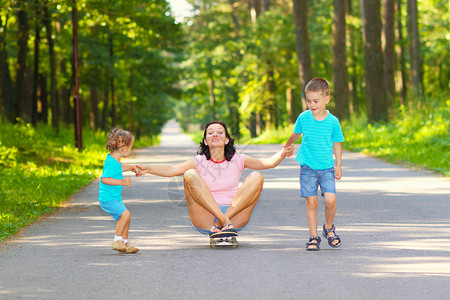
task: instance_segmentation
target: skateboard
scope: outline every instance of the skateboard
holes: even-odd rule
[[[231,236],[214,238],[215,237],[210,237],[210,246],[211,248],[222,247],[230,247],[234,248],[238,247],[238,243],[235,235]]]

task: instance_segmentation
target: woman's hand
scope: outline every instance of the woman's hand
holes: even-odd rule
[[[144,166],[138,165],[136,165],[136,176],[141,176],[148,173],[148,169]]]

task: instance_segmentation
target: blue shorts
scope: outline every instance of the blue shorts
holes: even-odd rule
[[[324,193],[332,193],[336,194],[335,181],[335,172],[334,167],[329,169],[321,170],[314,170],[309,167],[305,165],[302,165],[300,175],[300,197],[310,197],[318,195],[317,191],[319,186],[321,190],[321,195],[324,196]]]
[[[210,231],[194,226],[196,230],[205,235],[209,235]],[[219,205],[219,207],[224,214],[227,210],[229,206],[227,206]],[[243,227],[237,229],[235,230],[240,231],[246,227],[244,225]],[[214,221],[214,223],[217,222],[217,218],[215,218]]]
[[[121,200],[113,200],[109,201],[99,201],[100,206],[104,211],[108,213],[113,217],[115,221],[118,221],[122,213],[127,209],[124,204]]]

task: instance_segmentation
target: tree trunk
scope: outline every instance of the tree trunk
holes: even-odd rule
[[[115,96],[114,75],[114,54],[113,43],[112,32],[110,32],[109,35],[108,42],[109,46],[110,64],[110,79],[111,99],[111,109],[112,127],[114,128],[116,125],[116,115],[115,100]]]
[[[399,70],[400,74],[399,77],[400,85],[399,83],[400,95],[400,102],[403,106],[405,103],[407,95],[407,83],[406,66],[405,51],[404,47],[405,43],[403,36],[402,13],[401,6],[402,0],[396,0],[397,7],[396,9],[398,14],[397,21],[397,37],[399,45],[399,49],[397,55],[399,58]]]
[[[33,76],[32,81],[33,79],[32,102],[32,116],[31,118],[33,127],[37,125],[37,111],[38,95],[39,79],[39,75],[40,43],[40,33],[41,29],[40,18],[40,8],[37,0],[35,2],[37,19],[35,22],[35,31],[34,54],[34,59]]]
[[[90,93],[89,120],[89,125],[92,130],[94,130],[98,129],[99,112],[98,107],[98,102],[99,104],[98,97],[98,91],[97,87],[93,84],[91,83],[89,86]]]
[[[384,63],[385,79],[387,98],[387,108],[391,107],[394,102],[395,98],[395,0],[383,0],[383,21],[384,53]]]
[[[216,103],[214,91],[215,85],[214,79],[212,77],[212,72],[208,72],[208,78],[209,96],[210,104],[211,116],[212,120],[216,120],[217,117],[215,109],[215,101]]]
[[[349,69],[353,71],[350,74],[350,86],[349,91],[351,100],[349,106],[349,113],[359,113],[361,108],[359,96],[361,88],[360,82],[362,81],[358,75],[358,48],[356,44],[357,34],[359,34],[359,30],[355,30],[354,25],[347,25],[347,40],[349,51],[350,56],[349,63]],[[353,7],[352,0],[347,0],[348,16],[354,17],[353,12]]]
[[[380,0],[360,0],[361,6],[361,12],[363,27],[364,59],[366,82],[367,114],[369,122],[383,121],[387,121],[386,93],[385,89],[384,70],[384,64],[381,46],[381,27],[380,4]]]
[[[420,54],[420,42],[418,30],[418,20],[417,22],[418,15],[417,4],[417,0],[407,0],[408,22],[408,32],[410,43],[410,77],[411,89],[414,93],[416,97],[423,94],[422,70],[422,66]]]
[[[70,102],[71,100],[71,92],[73,89],[73,80],[71,80],[69,86],[63,85],[60,88],[58,94],[60,100],[62,113],[61,111],[62,120],[65,124],[70,125],[68,124],[73,124],[73,118],[74,114],[71,108]],[[70,78],[66,66],[67,62],[65,58],[60,58],[58,63],[59,67],[59,72],[63,78]],[[97,124],[101,123],[98,120]]]
[[[133,96],[134,98],[133,86],[134,82],[132,81],[134,80],[133,75],[133,69],[130,65],[130,69],[129,88],[130,97],[129,102],[129,129],[132,133],[133,132],[134,126],[134,107]]]
[[[109,94],[108,89],[105,89],[104,98],[104,102],[102,116],[102,126],[103,130],[107,130],[108,118],[108,112]]]
[[[289,118],[289,122],[293,124],[295,123],[299,114],[299,109],[297,99],[295,92],[295,89],[288,87],[286,90],[286,106]]]
[[[39,99],[40,105],[40,113],[38,114],[39,120],[43,122],[44,124],[48,124],[48,108],[49,110],[48,101],[48,97],[47,80],[46,76],[42,74],[39,75],[40,91],[40,95]]]
[[[348,88],[346,58],[346,0],[334,0],[334,9],[333,32],[333,79],[334,87],[335,115],[340,119],[346,119],[349,115],[349,110],[348,99],[349,95]]]
[[[310,53],[309,46],[309,37],[307,25],[307,0],[293,0],[293,12],[295,25],[296,43],[298,66],[300,85],[302,93],[302,109],[306,111],[307,107],[306,102],[304,94],[304,89],[306,85],[312,78],[312,73]]]
[[[52,23],[51,16],[48,10],[48,1],[46,0],[43,7],[44,11],[44,17],[43,21],[46,28],[47,38],[49,48],[50,66],[50,97],[52,116],[52,127],[58,131],[59,131],[59,124],[60,108],[59,101],[57,93],[56,70],[56,63],[54,47],[54,41],[52,35]]]
[[[26,121],[25,110],[27,99],[27,95],[26,86],[27,88],[26,79],[30,77],[26,75],[28,71],[27,63],[29,28],[28,17],[25,9],[26,1],[21,0],[23,1],[19,1],[19,8],[17,16],[17,21],[19,30],[18,33],[18,43],[17,41],[18,49],[17,61],[16,78],[16,95],[15,100],[13,104],[12,111],[12,121],[16,122],[18,117],[22,117]]]
[[[3,21],[0,17],[0,27],[2,31],[0,34],[0,109],[1,119],[5,122],[8,118],[7,99],[7,93],[8,89],[7,82],[7,74],[8,66],[7,61],[6,42],[6,38],[7,26],[9,18],[9,11],[5,17],[5,23],[3,26]]]

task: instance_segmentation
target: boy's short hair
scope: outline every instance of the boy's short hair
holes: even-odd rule
[[[322,78],[317,77],[309,81],[305,88],[305,92],[319,92],[323,93],[324,96],[329,96],[330,94],[330,86],[328,81]]]

